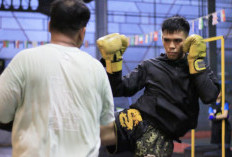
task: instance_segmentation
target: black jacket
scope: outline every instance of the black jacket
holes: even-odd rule
[[[171,137],[176,138],[183,136],[188,130],[196,128],[198,119],[199,109],[199,104],[198,99],[201,98],[202,102],[206,104],[209,104],[215,101],[219,93],[220,87],[216,78],[208,66],[203,72],[193,75],[189,74],[189,70],[188,66],[187,57],[176,61],[169,60],[165,54],[162,54],[157,58],[144,61],[128,75],[122,77],[122,73],[118,72],[113,74],[108,74],[114,97],[127,96],[133,96],[137,92],[145,87],[144,94],[133,104],[129,107],[138,109],[144,115],[148,116],[151,121]]]

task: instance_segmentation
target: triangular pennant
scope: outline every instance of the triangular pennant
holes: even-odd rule
[[[225,10],[223,8],[220,13],[221,13],[221,21],[224,22],[226,21]]]
[[[9,46],[9,41],[3,41],[3,48],[8,48]]]
[[[38,46],[38,42],[36,41],[32,41],[32,47],[37,47]]]
[[[158,32],[156,31],[154,32],[154,36],[153,40],[156,41],[158,40]]]
[[[203,29],[203,18],[201,17],[199,18],[198,29],[201,30]]]
[[[127,37],[128,43],[128,47],[130,44],[130,42],[131,38],[129,37]]]
[[[19,42],[20,44],[19,40],[16,40],[15,42],[15,46],[14,44],[15,48],[19,48]]]
[[[143,44],[143,35],[139,35],[139,44]]]
[[[148,43],[149,41],[149,37],[147,33],[145,36],[145,43]]]
[[[139,41],[139,36],[137,35],[135,36],[135,40],[134,44],[137,45],[138,45]]]
[[[217,12],[213,13],[212,14],[212,25],[216,25],[218,22]]]
[[[130,37],[130,45],[132,45],[133,47],[135,40],[134,36],[132,37]]]
[[[42,41],[41,40],[40,45],[44,45],[45,43]]]
[[[28,48],[28,41],[24,41],[24,48]]]
[[[87,39],[84,44],[85,49],[86,48],[89,47],[89,43]]]

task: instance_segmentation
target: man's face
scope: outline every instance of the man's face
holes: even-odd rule
[[[183,53],[182,48],[183,43],[186,38],[187,37],[183,31],[175,32],[171,34],[166,31],[165,31],[163,32],[162,33],[162,39],[163,45],[165,49],[166,54],[168,58],[168,59],[172,60],[176,60],[184,57],[185,54]]]

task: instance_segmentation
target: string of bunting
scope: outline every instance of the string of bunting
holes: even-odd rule
[[[193,33],[194,32],[195,32],[198,30],[196,29],[201,30],[205,27],[203,26],[208,26],[208,21],[211,16],[212,16],[212,25],[216,25],[217,24],[220,22],[225,22],[226,20],[225,9],[221,9],[223,10],[220,10],[216,12],[212,13],[202,17],[200,17],[194,20],[190,21]]]
[[[197,32],[197,28],[198,30],[202,30],[204,26],[206,26],[208,25],[208,21],[211,16],[212,16],[212,25],[215,25],[219,23],[220,22],[225,22],[226,20],[225,10],[223,8],[222,10],[212,13],[202,17],[200,17],[196,19],[190,21],[192,32],[193,30],[193,33]],[[129,45],[134,46],[134,45],[147,44],[149,43],[158,41],[159,36],[161,36],[162,32],[163,31],[154,31],[149,33],[137,35],[131,36],[128,37],[129,43]]]
[[[13,47],[17,49],[20,48],[24,48],[35,47],[41,45],[43,45],[49,42],[40,41],[42,42],[34,41],[21,41],[17,40],[13,41],[5,40],[4,41],[0,41],[1,44],[2,42],[2,47],[5,48],[9,48],[11,44],[12,46],[13,44]]]
[[[208,25],[208,21],[211,16],[212,16],[212,25],[215,25],[219,23],[220,22],[225,22],[226,20],[225,10],[223,9],[221,10],[196,19],[190,21],[192,32],[194,32],[194,33],[198,30],[202,30],[204,27]],[[129,43],[129,45],[133,46],[136,45],[148,44],[152,42],[157,42],[159,38],[159,36],[161,36],[162,31],[156,31],[152,32],[149,32],[149,33],[131,36],[128,37]],[[41,45],[47,44],[49,42],[39,41],[18,41],[20,40],[12,41],[4,40],[4,41],[0,41],[0,43],[2,42],[3,45],[1,46],[4,48],[8,48],[9,46],[9,44],[13,44],[16,49],[20,48],[24,48],[35,47]],[[85,48],[89,47],[89,41],[87,40],[85,41],[84,41],[83,45]]]
[[[7,48],[12,47],[16,49],[23,48],[28,48],[35,47],[49,43],[50,42],[44,41],[24,41],[14,40],[16,41],[2,40],[4,41],[0,41],[0,45],[2,42],[2,47],[5,48]],[[89,42],[86,40],[83,45],[83,46],[87,48],[88,46],[89,48]]]

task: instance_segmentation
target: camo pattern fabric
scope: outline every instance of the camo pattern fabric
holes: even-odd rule
[[[168,138],[159,130],[150,125],[149,125],[147,130],[143,135],[143,136],[138,139],[137,138],[136,145],[135,156],[138,157],[171,157],[172,155],[173,150],[174,146],[173,144],[173,140]]]

